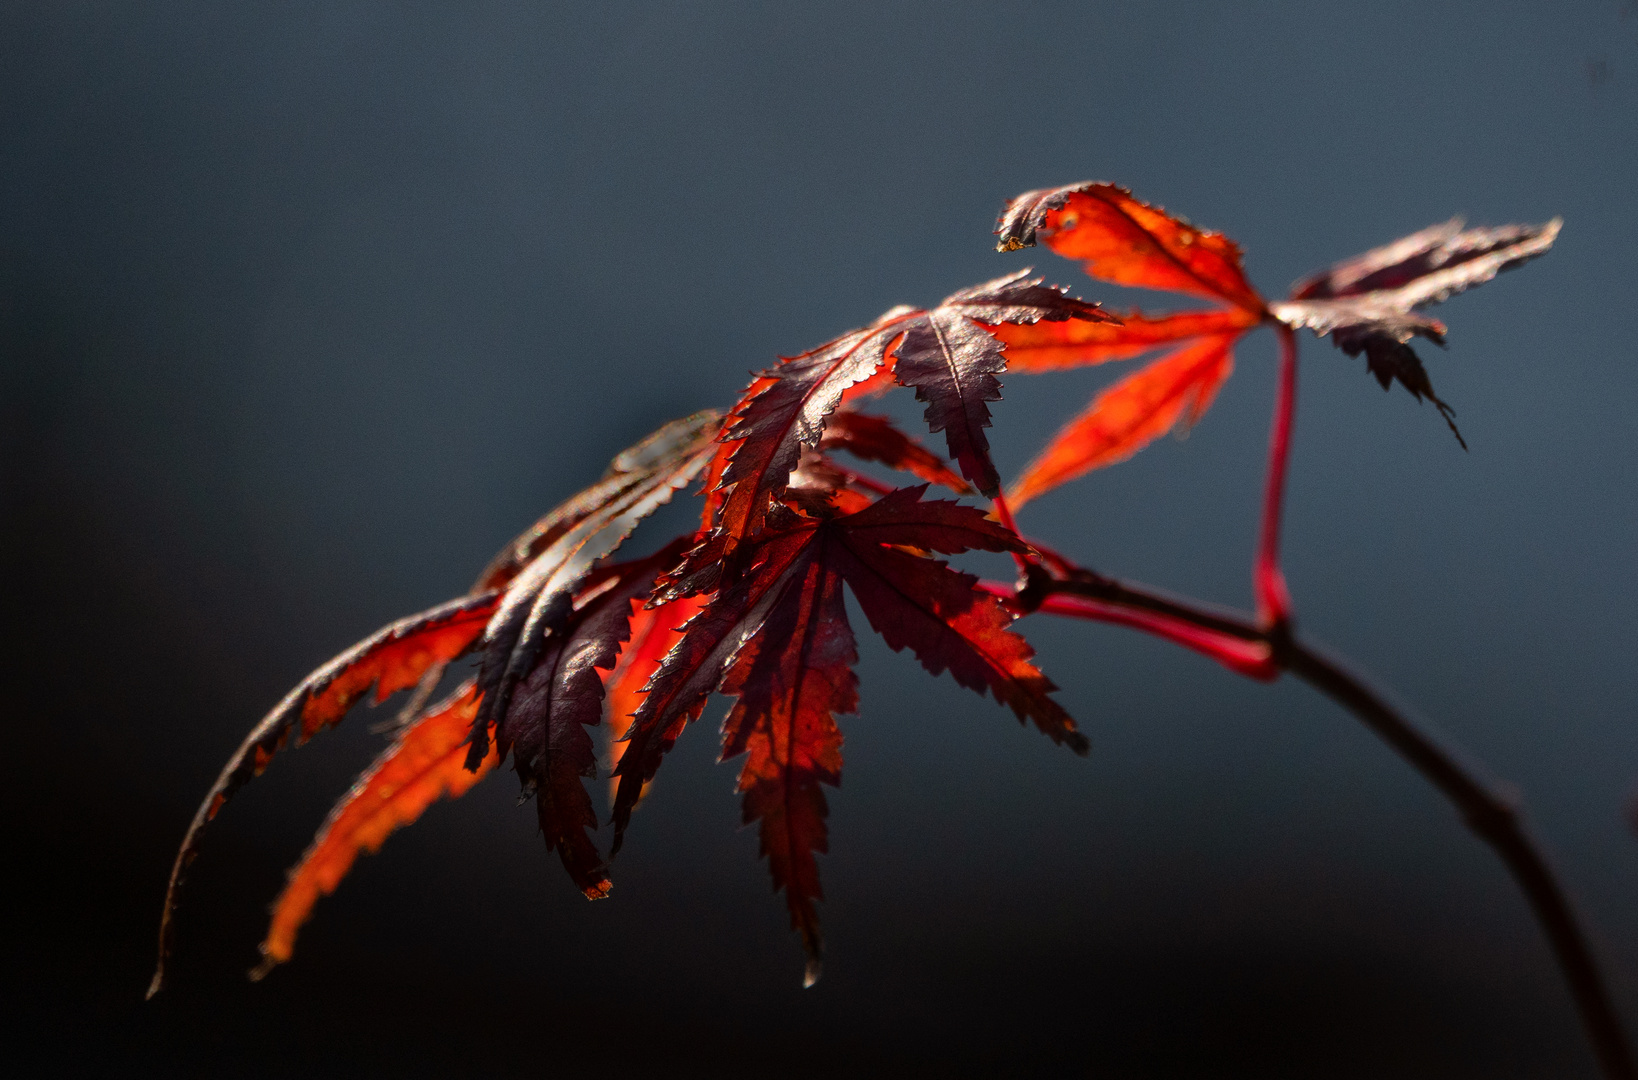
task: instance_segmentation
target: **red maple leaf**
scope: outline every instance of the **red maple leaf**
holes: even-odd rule
[[[1010,251],[1042,242],[1059,254],[1081,260],[1089,276],[1119,284],[1187,293],[1216,301],[1223,307],[1153,316],[1130,311],[1116,324],[1045,324],[995,327],[994,335],[1006,344],[1010,371],[1038,372],[1120,360],[1172,345],[1172,351],[1101,393],[1051,441],[1007,491],[1012,508],[1078,475],[1129,457],[1172,428],[1198,422],[1233,368],[1232,348],[1240,336],[1266,321],[1326,334],[1347,353],[1367,356],[1368,368],[1385,389],[1396,379],[1418,399],[1433,400],[1459,439],[1449,406],[1435,395],[1425,370],[1407,342],[1419,335],[1442,344],[1445,326],[1415,310],[1478,284],[1551,248],[1561,223],[1462,231],[1460,221],[1447,222],[1366,253],[1297,284],[1289,302],[1266,304],[1243,273],[1239,247],[1221,234],[1204,231],[1107,183],[1085,183],[1021,194],[1005,208],[997,225],[998,250]]]
[[[831,416],[843,401],[881,387],[888,376],[916,389],[918,399],[928,402],[926,417],[932,431],[942,431],[962,475],[988,497],[1000,493],[984,430],[991,423],[987,403],[1001,396],[996,375],[1005,368],[1003,346],[994,335],[995,327],[1007,324],[1113,320],[1101,309],[1028,277],[1028,269],[954,293],[933,309],[894,308],[871,324],[783,362],[756,377],[730,413],[718,456],[707,471],[708,486],[721,494],[708,504],[705,526],[711,532],[662,594],[671,597],[709,591],[744,568],[739,546],[760,530],[768,512],[798,466],[804,448],[818,448]]]
[[[565,501],[499,554],[480,578],[479,591],[388,626],[321,666],[286,696],[252,731],[225,767],[193,818],[173,866],[161,920],[159,962],[149,993],[160,988],[174,930],[173,918],[188,866],[197,853],[204,828],[236,791],[261,772],[294,732],[298,744],[337,722],[373,687],[377,704],[396,691],[435,681],[447,663],[480,646],[485,650],[462,754],[465,769],[476,773],[490,759],[488,733],[496,715],[504,716],[512,691],[532,670],[548,635],[562,632],[575,612],[574,598],[598,561],[616,550],[637,523],[698,474],[709,459],[720,414],[700,413],[667,426],[615,458],[603,480]],[[516,660],[519,650],[534,652],[527,665]]]
[[[1086,183],[1020,194],[1004,211],[997,226],[998,250],[1009,251],[1043,242],[1060,255],[1081,260],[1088,275],[1118,284],[1194,294],[1219,302],[1224,308],[1151,316],[1135,311],[1122,315],[1119,325],[1000,327],[995,333],[1006,343],[1012,371],[1044,371],[1125,359],[1171,344],[1174,350],[1101,393],[1043,449],[1007,491],[1012,508],[1090,470],[1126,459],[1172,428],[1191,425],[1202,416],[1233,368],[1232,347],[1238,338],[1265,318],[1265,303],[1243,274],[1239,247],[1222,235],[1199,229],[1111,184]]]
[[[1319,336],[1327,336],[1349,356],[1367,355],[1367,367],[1386,391],[1396,380],[1416,398],[1432,400],[1463,447],[1467,446],[1454,422],[1454,410],[1435,394],[1425,368],[1409,343],[1418,335],[1443,346],[1446,331],[1444,324],[1416,310],[1476,286],[1551,249],[1563,222],[1559,217],[1541,225],[1520,225],[1464,230],[1458,217],[1342,262],[1293,286],[1291,300],[1271,305],[1272,315],[1289,325],[1308,328]]]
[[[740,780],[746,822],[757,821],[776,886],[785,890],[794,928],[801,933],[809,955],[808,982],[817,977],[821,946],[814,902],[820,897],[815,852],[827,850],[823,785],[839,781],[841,737],[833,717],[856,708],[854,639],[842,603],[841,584],[848,583],[872,627],[896,650],[909,648],[934,675],[948,670],[962,686],[991,694],[1059,742],[1085,754],[1088,743],[1050,694],[1054,687],[1030,661],[1034,651],[1008,628],[1015,617],[968,576],[920,552],[1023,551],[1017,536],[976,509],[945,500],[923,501],[926,484],[892,493],[851,513],[819,518],[779,506],[767,515],[767,528],[747,543],[749,568],[735,583],[719,592],[689,624],[648,685],[615,772],[620,780],[613,811],[618,851],[636,801],[672,745],[717,689],[738,699],[725,727],[724,758],[747,753]]]

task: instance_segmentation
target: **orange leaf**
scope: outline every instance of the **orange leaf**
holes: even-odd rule
[[[1034,245],[1038,235],[1057,254],[1082,260],[1088,275],[1117,284],[1207,296],[1261,314],[1265,303],[1243,275],[1238,246],[1222,234],[1204,231],[1158,207],[1137,200],[1125,189],[1107,183],[1086,183],[1059,188],[1027,192],[1013,200],[1002,214],[997,231],[1001,251]]]
[[[990,331],[1005,344],[1008,372],[1035,373],[1065,369],[1130,358],[1161,346],[1198,336],[1243,331],[1257,324],[1258,316],[1241,308],[1219,311],[1187,311],[1151,317],[1136,311],[1122,316],[1123,323],[1076,321],[997,326]]]
[[[682,636],[682,628],[703,606],[705,597],[685,597],[650,609],[638,606],[631,618],[631,639],[622,652],[619,663],[606,679],[606,694],[609,735],[609,768],[617,766],[626,745],[623,739],[641,702],[646,685],[666,655]],[[620,781],[617,776],[609,780],[611,800]]]
[[[1126,459],[1177,424],[1193,425],[1206,410],[1232,369],[1232,346],[1236,335],[1217,335],[1189,344],[1158,360],[1099,394],[1086,411],[1066,425],[1027,469],[1007,495],[1013,507],[1085,472]]]
[[[320,896],[332,894],[360,852],[375,853],[393,831],[418,819],[430,804],[443,796],[460,797],[498,763],[493,750],[475,773],[465,770],[466,741],[479,698],[473,682],[467,683],[442,705],[405,729],[336,806],[291,875],[275,904],[267,936],[260,948],[265,960],[253,975],[257,978],[291,957],[295,938]]]

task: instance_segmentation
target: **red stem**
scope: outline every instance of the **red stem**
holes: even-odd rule
[[[993,507],[999,521],[1005,527],[1021,538],[1018,528],[1004,494],[998,493],[993,500]],[[1028,575],[1031,563],[1030,559],[1022,553],[1013,552],[1012,556],[1021,575]]]
[[[1260,535],[1254,570],[1254,589],[1259,624],[1273,632],[1287,633],[1291,617],[1291,601],[1279,560],[1281,520],[1295,407],[1297,366],[1297,348],[1294,331],[1283,323],[1276,326],[1280,344],[1280,361],[1275,411],[1272,424]]]

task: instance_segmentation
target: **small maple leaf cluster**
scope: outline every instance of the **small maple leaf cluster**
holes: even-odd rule
[[[586,782],[599,771],[593,728],[611,734],[613,856],[666,754],[715,692],[734,698],[722,731],[724,759],[744,757],[737,788],[808,955],[806,983],[817,979],[821,958],[817,853],[828,851],[824,786],[840,783],[842,738],[835,717],[857,710],[856,644],[843,599],[844,584],[868,623],[896,652],[908,649],[927,670],[994,698],[1057,742],[1085,755],[1088,746],[1012,625],[1018,614],[980,581],[937,558],[972,551],[1007,552],[1039,573],[1040,553],[1014,531],[1009,509],[1085,472],[1125,459],[1171,428],[1198,421],[1231,371],[1233,344],[1261,323],[1311,328],[1367,362],[1385,387],[1395,379],[1448,414],[1407,342],[1415,335],[1442,342],[1444,326],[1414,312],[1548,249],[1559,224],[1464,232],[1453,221],[1348,261],[1300,285],[1287,303],[1268,305],[1245,278],[1237,246],[1105,183],[1024,193],[1007,207],[996,229],[1004,252],[1043,242],[1105,282],[1200,295],[1219,305],[1207,310],[1115,316],[1023,271],[954,293],[933,309],[894,308],[870,324],[759,373],[728,413],[704,412],[670,424],[614,459],[603,478],[554,509],[496,556],[466,596],[389,626],[312,673],[256,726],[226,766],[193,820],[176,860],[161,926],[159,989],[181,883],[208,820],[287,743],[299,744],[342,719],[356,701],[415,689],[391,744],[331,813],[276,902],[258,974],[290,958],[298,928],[356,861],[442,796],[457,797],[509,757],[548,844],[586,897],[609,894],[609,866],[594,837],[600,823]],[[985,432],[1003,371],[1042,372],[1135,357],[1165,347],[1171,351],[1102,393],[1056,436],[1003,497]],[[705,501],[700,529],[643,559],[613,558],[640,521],[698,478]],[[931,432],[944,434],[948,460],[858,405],[895,385],[914,389]],[[923,483],[896,489],[838,463],[838,451],[911,474]],[[451,661],[476,654],[478,671],[440,702],[427,705]],[[994,512],[926,495],[931,484],[996,500]]]

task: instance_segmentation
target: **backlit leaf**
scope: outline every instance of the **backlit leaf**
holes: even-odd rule
[[[364,772],[334,809],[295,868],[274,906],[270,927],[261,948],[264,960],[255,977],[290,959],[298,931],[320,896],[332,894],[360,853],[375,853],[393,831],[416,820],[438,797],[460,797],[490,771],[499,759],[492,752],[475,772],[465,769],[466,741],[477,705],[477,689],[470,680],[446,701],[398,733],[392,745]]]
[[[1036,244],[1038,238],[1060,255],[1082,261],[1088,275],[1117,284],[1207,296],[1260,314],[1264,303],[1244,276],[1239,248],[1222,234],[1202,230],[1158,207],[1136,200],[1128,190],[1105,183],[1085,183],[1027,192],[1014,199],[1003,212],[997,226],[998,250],[1009,251]]]
[[[1191,426],[1206,410],[1231,371],[1233,335],[1219,335],[1195,341],[1154,362],[1099,394],[1085,411],[1066,425],[1031,463],[1007,494],[1014,508],[1056,486],[1096,468],[1121,461],[1176,426]]]

